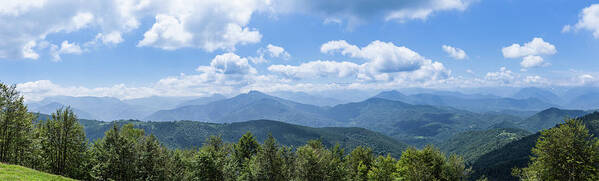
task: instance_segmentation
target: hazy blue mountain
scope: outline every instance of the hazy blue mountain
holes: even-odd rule
[[[401,93],[401,92],[394,90],[390,90],[392,91],[385,91],[381,92],[375,96],[373,97],[378,98],[379,98],[391,100],[405,102],[412,102],[414,101],[411,97]]]
[[[145,118],[147,120],[161,121],[184,120],[190,120],[210,122],[238,122],[250,120],[265,119],[278,120],[289,123],[314,126],[329,126],[336,125],[333,120],[324,116],[326,110],[317,106],[299,103],[272,96],[256,91],[251,91],[246,94],[241,94],[232,98],[217,101],[202,105],[196,105],[180,107],[175,109],[159,111]]]
[[[414,105],[402,102],[379,98],[373,98],[360,102],[337,105],[329,108],[303,104],[272,96],[254,91],[231,98],[202,105],[180,107],[175,109],[159,111],[147,117],[146,120],[161,121],[188,120],[221,123],[226,122],[238,122],[256,119],[265,119],[278,120],[289,123],[315,127],[332,126],[352,126],[366,128],[380,132],[405,142],[419,146],[435,140],[444,139],[458,132],[475,129],[484,129],[496,123],[503,121],[517,122],[522,120],[518,117],[502,114],[495,114],[477,113],[446,107],[423,105]]]
[[[581,110],[566,110],[555,108],[549,108],[538,113],[524,120],[518,124],[520,126],[531,132],[536,132],[545,129],[551,128],[558,124],[563,123],[566,118],[575,118],[589,113]]]
[[[529,87],[525,88],[522,88],[511,97],[518,99],[527,99],[532,98],[540,100],[544,102],[550,103],[554,104],[559,105],[563,104],[564,100],[557,95],[552,92],[551,91],[535,87]]]
[[[35,103],[37,105],[46,105],[52,103],[58,103],[62,105],[67,105],[73,108],[84,112],[89,113],[90,118],[94,119],[103,120],[130,119],[137,119],[142,118],[151,113],[155,111],[149,107],[141,106],[136,106],[124,103],[118,99],[110,97],[81,97],[59,96],[49,97],[39,102]]]
[[[395,91],[384,91],[375,96],[376,97],[392,100],[401,101],[412,104],[426,105],[443,106],[453,107],[455,108],[478,112],[498,111],[507,110],[532,111],[536,111],[546,109],[550,107],[554,107],[555,105],[547,103],[535,98],[519,99],[498,97],[489,95],[469,95],[453,92],[447,92],[438,94],[424,93],[409,95],[405,95]]]
[[[214,94],[210,96],[197,98],[181,102],[175,106],[168,109],[172,109],[181,107],[197,105],[201,105],[217,101],[221,100],[226,99],[226,97],[220,94]]]
[[[582,109],[586,110],[593,109],[599,109],[599,87],[574,87],[570,88],[561,95],[566,101],[565,107],[572,109]]]
[[[123,102],[130,105],[139,106],[150,108],[154,110],[154,111],[168,109],[172,109],[178,107],[178,105],[191,100],[199,98],[197,97],[174,97],[156,96],[152,96],[150,97],[138,98],[134,99],[130,99],[122,100],[122,102]]]
[[[68,107],[64,105],[56,102],[52,102],[45,105],[39,105],[29,106],[29,110],[32,112],[46,114],[51,114],[55,112],[60,108],[64,108]],[[77,118],[86,119],[92,119],[93,117],[90,113],[74,108],[72,108],[73,112],[79,117]]]
[[[440,107],[425,105],[413,105],[398,101],[394,101],[380,98],[372,98],[365,101],[361,102],[338,105],[330,109],[328,113],[330,117],[349,126],[363,127],[386,134],[407,143],[419,146],[439,140],[445,139],[456,133],[468,130],[477,129],[483,129],[501,121],[518,121],[521,119],[516,117],[507,115],[481,114],[448,107]]]
[[[309,104],[319,106],[332,106],[340,104],[347,103],[347,101],[338,100],[338,99],[314,95],[303,92],[301,92],[279,91],[281,92],[273,92],[268,94],[271,95],[285,99],[293,101],[304,104]]]

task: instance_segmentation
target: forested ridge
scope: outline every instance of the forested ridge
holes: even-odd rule
[[[260,144],[251,132],[247,132],[236,142],[224,142],[220,135],[210,136],[199,149],[170,149],[159,142],[153,134],[146,134],[145,129],[136,128],[133,123],[121,124],[113,122],[103,136],[92,142],[88,141],[83,126],[69,107],[59,109],[44,119],[37,119],[35,114],[29,112],[23,102],[23,97],[16,91],[16,87],[0,84],[0,135],[0,162],[19,165],[46,172],[80,180],[394,180],[398,179],[409,180],[418,180],[422,178],[441,180],[464,180],[469,172],[460,156],[455,155],[447,156],[434,146],[428,146],[422,149],[410,148],[404,151],[398,159],[390,154],[375,154],[371,148],[360,146],[347,150],[338,145],[326,147],[321,140],[309,140],[304,145],[296,147],[282,146],[271,134]]]
[[[583,180],[599,178],[599,141],[594,135],[599,133],[599,113],[594,113],[575,119],[569,119],[554,127],[529,136],[527,131],[515,128],[497,128],[480,131],[470,131],[457,134],[440,144],[444,151],[453,153],[448,155],[431,144],[421,148],[409,147],[385,136],[362,128],[313,128],[266,120],[219,124],[187,121],[171,122],[144,122],[132,120],[101,122],[90,120],[80,120],[70,107],[60,108],[50,115],[42,115],[29,112],[15,86],[0,85],[0,163],[18,165],[49,173],[80,180],[448,180]],[[186,129],[204,130],[201,134],[192,136],[194,140],[185,140],[191,136]],[[11,178],[11,172],[0,172],[0,178]],[[241,130],[248,131],[237,137]],[[41,174],[44,178],[54,176]],[[205,139],[202,143],[196,139]],[[459,155],[466,156],[466,160]]]

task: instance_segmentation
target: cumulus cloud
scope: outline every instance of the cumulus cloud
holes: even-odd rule
[[[271,57],[280,57],[286,59],[287,59],[291,56],[290,55],[283,47],[272,45],[273,44],[268,44],[266,48],[266,49]]]
[[[268,62],[267,57],[274,58],[280,58],[286,60],[287,60],[292,56],[282,47],[270,44],[268,44],[265,48],[261,48],[257,50],[258,57],[249,57],[249,58],[252,62],[256,64],[260,63],[264,63]]]
[[[289,78],[303,78],[326,77],[331,77],[344,78],[357,75],[360,69],[360,65],[350,62],[344,62],[326,61],[318,60],[300,64],[299,66],[285,65],[272,65],[268,67],[269,71],[283,75]]]
[[[375,72],[388,73],[408,71],[413,71],[419,69],[422,65],[422,64],[428,60],[408,48],[401,46],[396,46],[390,42],[374,41],[362,48],[358,48],[356,45],[352,45],[343,40],[339,40],[335,41],[329,41],[321,46],[321,53],[332,53],[339,52],[343,55],[349,56],[353,58],[360,58],[368,60],[368,68]]]
[[[520,63],[523,68],[528,68],[545,66],[549,66],[551,64],[544,62],[542,57],[533,55],[529,55],[529,56],[524,57],[522,62]]]
[[[457,48],[447,45],[443,45],[442,47],[443,51],[447,53],[448,55],[449,56],[455,59],[461,60],[467,58],[467,55],[465,51],[459,48]]]
[[[258,30],[247,27],[251,17],[254,12],[266,10],[270,3],[268,0],[238,0],[232,1],[210,0],[179,0],[177,1],[169,1],[169,3],[157,2],[154,5],[159,6],[158,13],[155,17],[156,21],[150,30],[144,34],[144,39],[138,42],[138,46],[150,46],[168,50],[172,50],[185,47],[190,47],[201,48],[210,52],[220,49],[231,50],[235,50],[235,45],[242,44],[256,43],[260,41],[262,36]]]
[[[81,54],[83,51],[78,44],[74,43],[70,43],[66,40],[61,43],[60,47],[59,47],[56,45],[51,45],[51,54],[53,58],[54,61],[60,61],[61,59],[60,55],[63,54]]]
[[[497,72],[489,72],[485,75],[485,79],[493,81],[498,81],[504,84],[508,84],[513,82],[516,78],[516,77],[512,71],[507,69],[506,67],[501,67],[499,71]]]
[[[365,60],[366,62],[359,64],[352,62],[345,61],[341,62],[320,60],[303,63],[297,66],[289,65],[271,65],[268,70],[288,78],[304,79],[328,77],[339,78],[351,78],[363,82],[392,82],[401,83],[422,82],[445,79],[450,75],[451,71],[445,68],[443,64],[439,62],[434,62],[421,56],[417,53],[405,47],[400,47],[388,42],[374,41],[364,47],[360,48],[343,40],[325,42],[321,47],[321,53],[339,53],[346,56]]]
[[[572,30],[586,30],[592,32],[595,38],[599,38],[599,4],[593,4],[588,7],[584,8],[579,15],[579,19],[577,23],[574,25],[565,25],[562,30],[562,32],[568,32]]]
[[[502,48],[502,52],[504,57],[509,58],[517,58],[532,55],[552,55],[556,53],[557,51],[554,45],[544,41],[542,38],[535,37],[533,40],[523,45],[515,44],[513,44],[510,46]]]
[[[271,0],[235,0],[231,1],[209,0],[176,0],[172,1],[142,0],[73,1],[67,0],[48,1],[44,0],[24,0],[22,1],[6,1],[0,2],[0,26],[9,28],[0,29],[0,58],[38,58],[43,48],[31,49],[33,43],[38,44],[46,40],[46,36],[57,33],[70,33],[84,30],[97,34],[84,44],[88,46],[98,45],[100,41],[103,45],[114,45],[124,42],[123,34],[139,28],[141,19],[154,19],[155,21],[151,28],[145,31],[143,39],[138,41],[138,45],[170,50],[186,47],[200,48],[211,52],[219,49],[228,50],[234,50],[237,45],[256,43],[260,41],[262,36],[259,31],[248,26],[252,14],[258,11],[267,11]],[[55,11],[59,8],[63,11]]]
[[[387,0],[374,3],[370,1],[315,1],[293,0],[233,0],[229,1],[215,0],[175,0],[171,1],[149,0],[99,0],[83,1],[61,0],[50,1],[46,0],[21,0],[19,1],[0,1],[0,26],[9,28],[0,29],[0,58],[23,58],[36,59],[44,55],[39,52],[51,50],[33,46],[47,40],[48,35],[59,33],[68,33],[84,31],[97,35],[84,42],[77,42],[89,46],[105,45],[112,46],[126,41],[123,35],[138,29],[142,19],[155,20],[149,29],[133,32],[144,32],[142,40],[135,40],[140,47],[153,47],[166,50],[172,50],[189,47],[202,49],[209,52],[218,50],[233,51],[240,45],[257,43],[261,41],[262,35],[258,29],[249,26],[252,15],[263,12],[275,15],[282,13],[299,14],[305,13],[322,15],[324,21],[335,22],[347,21],[351,24],[358,24],[374,19],[392,21],[396,20],[401,22],[414,19],[425,19],[436,12],[442,11],[465,10],[473,0],[443,0],[397,1]],[[57,40],[49,43],[56,44],[65,40]]]
[[[275,1],[276,11],[291,12],[298,11],[309,14],[315,14],[324,17],[325,22],[341,22],[346,21],[350,27],[364,23],[369,19],[373,19],[379,18],[386,21],[395,21],[404,22],[408,20],[420,19],[425,20],[436,12],[445,11],[450,11],[454,10],[461,11],[465,10],[473,2],[470,0],[431,0],[409,1],[384,0],[375,2],[362,0],[354,1],[341,1],[337,0],[331,1],[307,0],[290,0],[286,1]]]
[[[237,55],[233,53],[227,53],[218,55],[212,60],[210,64],[210,68],[214,69],[216,72],[224,74],[248,74],[250,73],[255,74],[256,70],[248,64],[248,60]],[[197,69],[201,71],[207,70],[203,67]]]
[[[502,53],[505,58],[519,58],[524,57],[520,65],[524,68],[530,68],[534,67],[547,66],[551,64],[545,62],[542,56],[551,55],[555,54],[557,51],[554,45],[544,41],[542,38],[535,37],[531,41],[524,44],[525,45],[513,44],[510,46],[502,48]]]

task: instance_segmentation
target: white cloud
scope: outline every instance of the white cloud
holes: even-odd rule
[[[53,50],[37,48],[30,51],[22,51],[25,49],[29,50],[32,41],[38,43],[46,41],[48,35],[62,33],[68,34],[84,30],[97,35],[83,44],[89,46],[95,45],[101,41],[103,45],[115,45],[125,41],[124,34],[132,32],[145,32],[142,40],[136,40],[138,45],[170,50],[188,47],[199,48],[212,52],[217,50],[234,51],[237,46],[261,42],[262,35],[258,29],[248,26],[254,14],[264,12],[275,16],[279,13],[304,13],[321,15],[326,20],[346,21],[350,24],[358,24],[374,19],[403,21],[414,19],[425,19],[435,12],[444,11],[465,10],[473,0],[444,0],[398,1],[390,0],[374,3],[367,1],[328,1],[280,0],[174,0],[170,1],[152,0],[100,0],[84,1],[60,0],[21,0],[19,1],[0,1],[0,27],[12,27],[0,29],[0,58],[34,58],[32,52],[36,53],[38,58],[43,55],[41,51]],[[147,30],[131,31],[140,28],[142,19],[155,19],[154,24]],[[65,40],[57,40],[49,43],[56,44]]]
[[[140,46],[150,46],[168,50],[172,50],[187,47],[201,48],[210,52],[220,49],[229,50],[236,50],[234,46],[260,42],[262,35],[257,30],[247,27],[251,17],[254,12],[266,10],[271,1],[267,0],[236,0],[232,1],[210,0],[178,0],[167,3],[159,2],[152,2],[157,8],[158,15],[155,16],[156,22],[151,29],[144,34],[144,39],[137,44]]]
[[[61,43],[60,48],[59,47],[55,45],[51,45],[50,52],[50,53],[52,56],[54,61],[60,61],[61,59],[60,55],[63,54],[80,54],[83,52],[79,45],[78,45],[75,43],[70,43],[66,40]]]
[[[577,30],[586,30],[592,32],[595,38],[599,38],[599,4],[593,4],[588,7],[584,8],[579,15],[579,19],[577,23],[573,26],[569,25],[565,25],[563,29],[562,28],[562,32],[568,32],[572,30],[572,29]]]
[[[324,61],[318,60],[300,64],[299,66],[283,65],[272,65],[268,67],[269,71],[283,75],[290,78],[300,78],[304,79],[306,78],[329,77],[334,77],[343,78],[353,76],[357,76],[358,72],[359,74],[360,65],[350,62],[346,62]]]
[[[421,56],[417,53],[405,47],[400,47],[388,42],[374,41],[368,45],[361,48],[350,44],[343,40],[329,41],[321,46],[321,53],[332,53],[339,52],[343,55],[366,60],[366,62],[359,64],[346,61],[340,62],[319,60],[303,63],[297,66],[287,65],[271,65],[267,70],[282,75],[287,78],[293,78],[307,80],[311,78],[321,78],[325,77],[332,78],[348,78],[362,82],[392,82],[405,84],[417,82],[426,82],[440,80],[448,78],[451,72],[444,67],[442,63],[438,62],[434,62]]]
[[[521,45],[517,44],[513,44],[510,46],[502,48],[502,52],[504,57],[509,58],[518,58],[527,56],[532,55],[552,55],[556,53],[557,51],[554,45],[544,41],[542,38],[535,37],[533,40],[521,46]]]
[[[467,58],[467,55],[465,51],[459,48],[457,48],[447,45],[443,45],[442,47],[443,51],[444,51],[451,57],[455,59],[461,60]]]
[[[38,54],[32,49],[38,44],[34,41],[29,41],[23,48],[22,53],[24,58],[33,59],[37,59],[39,58],[39,54]]]
[[[474,1],[470,0],[429,0],[409,1],[383,0],[375,2],[367,1],[339,1],[301,0],[286,0],[282,1],[274,1],[275,7],[275,11],[284,12],[299,12],[312,15],[318,15],[323,17],[325,23],[333,22],[338,23],[346,21],[350,27],[365,23],[374,19],[379,19],[387,21],[396,21],[403,22],[416,19],[425,20],[436,12],[445,11],[463,11]]]
[[[521,66],[524,68],[529,68],[545,66],[549,66],[549,63],[544,62],[543,58],[539,56],[531,55],[524,57],[522,63],[521,61]]]
[[[227,53],[218,55],[212,60],[210,64],[210,68],[213,68],[216,72],[224,74],[255,74],[256,70],[248,64],[248,60],[237,55],[233,53]],[[202,71],[207,70],[203,67],[199,68],[198,67],[198,71]]]
[[[501,67],[499,71],[497,72],[489,72],[485,75],[485,79],[493,81],[498,81],[502,84],[509,84],[513,82],[516,78],[516,77],[512,71],[507,69],[506,67]]]
[[[547,55],[554,55],[557,51],[554,45],[544,41],[542,38],[535,37],[529,42],[522,45],[517,44],[513,44],[510,46],[502,48],[502,53],[505,58],[519,58],[524,57],[520,64],[524,69],[528,68],[545,66],[549,66],[549,63],[545,63],[543,58],[540,56]]]
[[[340,40],[336,41],[329,41],[321,46],[321,53],[332,53],[340,51],[342,55],[346,55],[355,58],[361,58],[369,61],[367,66],[372,72],[387,73],[409,71],[413,71],[418,69],[426,62],[431,60],[426,59],[408,48],[401,46],[402,47],[396,46],[390,42],[382,42],[377,40],[362,48],[358,48],[357,46],[349,44],[344,40]]]
[[[96,36],[94,40],[87,43],[85,44],[91,44],[89,45],[96,44],[96,42],[100,42],[104,44],[105,45],[116,45],[122,43],[124,40],[121,35],[121,33],[117,31],[114,31],[107,34],[99,33]]]
[[[292,56],[282,47],[270,44],[268,44],[266,48],[261,48],[257,50],[258,57],[249,57],[250,60],[255,64],[263,63],[267,63],[269,61],[266,59],[266,55],[267,56],[271,58],[281,58],[285,60],[287,60]]]
[[[283,47],[277,46],[270,44],[268,44],[266,48],[269,53],[270,56],[273,57],[280,57],[284,59],[287,59],[291,56],[290,55]]]
[[[178,48],[183,47],[189,46],[190,42],[193,37],[193,35],[185,30],[185,28],[181,21],[175,17],[162,14],[156,16],[156,21],[150,30],[144,33],[144,39],[139,42],[136,46],[152,46],[160,48],[167,50],[173,50]]]
[[[123,34],[139,28],[141,20],[153,18],[157,21],[146,31],[144,38],[137,43],[141,46],[148,46],[171,50],[186,47],[199,48],[209,51],[214,51],[219,49],[234,50],[237,45],[249,44],[259,42],[262,36],[259,31],[247,26],[254,12],[267,11],[271,0],[234,0],[230,1],[212,0],[175,0],[171,1],[149,0],[129,0],[81,1],[59,0],[54,1],[40,0],[23,0],[21,1],[0,1],[0,27],[12,27],[0,29],[0,58],[33,58],[30,51],[24,52],[28,43],[33,42],[39,43],[45,41],[48,35],[59,33],[67,34],[84,30],[97,35],[84,44],[88,46],[96,45],[100,41],[105,45],[114,45],[124,42]],[[65,40],[58,40],[50,43],[56,44]],[[41,49],[35,49],[39,58]]]

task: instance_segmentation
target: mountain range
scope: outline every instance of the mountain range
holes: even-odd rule
[[[338,105],[330,107],[322,107],[299,103],[265,94],[257,91],[251,91],[246,94],[241,94],[231,98],[213,102],[207,104],[181,107],[175,109],[159,111],[145,118],[147,120],[159,121],[182,120],[187,120],[222,123],[238,122],[257,119],[270,119],[295,124],[318,127],[333,126],[352,126],[365,128],[383,133],[405,142],[420,146],[435,140],[444,138],[458,132],[474,129],[483,129],[498,122],[506,120],[516,122],[521,118],[509,115],[476,113],[453,108],[424,105],[414,105],[398,101],[379,98],[371,98],[363,101]]]
[[[113,124],[117,124],[121,126],[125,124],[132,124],[137,128],[143,129],[145,133],[154,135],[164,145],[171,148],[196,149],[204,144],[207,138],[211,136],[219,136],[226,142],[237,142],[241,136],[247,132],[251,132],[259,142],[263,142],[267,137],[271,133],[278,143],[286,146],[297,147],[304,145],[309,140],[320,140],[326,147],[332,147],[337,144],[349,151],[358,146],[367,146],[373,149],[374,153],[382,155],[390,154],[395,157],[399,157],[402,151],[406,150],[408,145],[383,134],[362,128],[352,127],[328,127],[316,128],[285,123],[277,121],[267,120],[257,120],[229,123],[210,123],[194,121],[174,121],[158,122],[131,120],[123,120],[108,122],[93,120],[79,119],[79,122],[83,125],[87,138],[91,142],[103,137],[105,132],[111,128]],[[43,120],[48,119],[49,115],[42,114],[38,114],[38,119]]]

